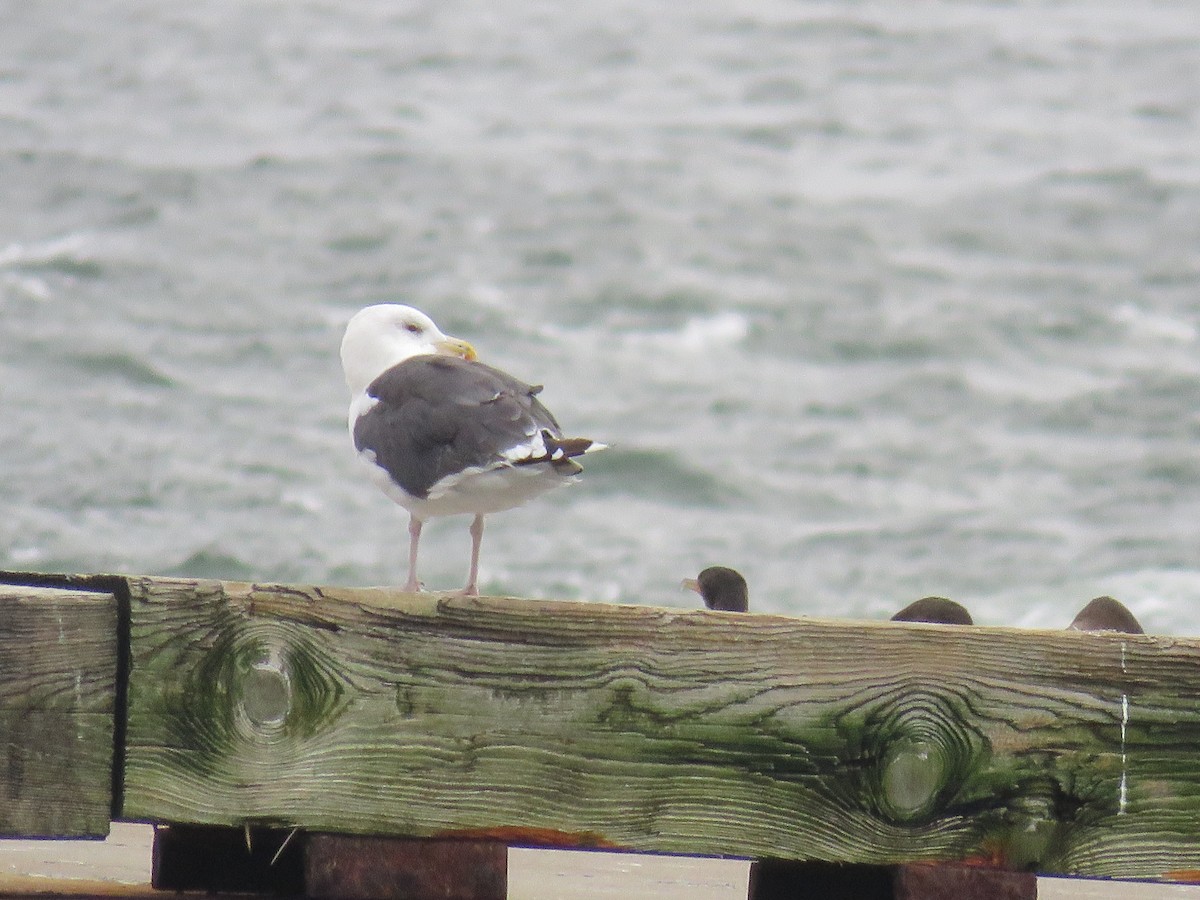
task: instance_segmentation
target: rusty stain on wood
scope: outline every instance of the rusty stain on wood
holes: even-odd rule
[[[454,840],[470,839],[498,841],[511,846],[534,846],[585,849],[619,849],[618,846],[595,832],[569,832],[554,829],[516,826],[498,826],[494,827],[449,830],[438,833],[435,837]]]

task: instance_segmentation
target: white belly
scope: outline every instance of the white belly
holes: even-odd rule
[[[426,498],[414,497],[394,482],[385,470],[374,462],[373,453],[359,453],[360,458],[366,465],[372,479],[384,493],[419,519],[462,514],[488,514],[516,507],[556,487],[576,482],[576,477],[559,475],[549,463],[521,466],[499,466],[486,469],[469,469],[443,479],[435,484]]]

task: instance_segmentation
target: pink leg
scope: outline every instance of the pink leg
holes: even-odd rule
[[[468,581],[462,593],[466,596],[477,596],[479,592],[477,584],[479,555],[484,526],[484,515],[476,515],[469,529],[472,540],[472,546],[470,566]]]
[[[417,567],[418,545],[423,523],[414,516],[410,516],[409,529],[410,540],[409,555],[409,569],[408,578],[404,587],[404,591],[419,592],[421,587],[417,577]]]

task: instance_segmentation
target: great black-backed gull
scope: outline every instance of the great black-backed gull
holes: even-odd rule
[[[1134,615],[1120,602],[1109,596],[1101,596],[1090,601],[1078,614],[1068,627],[1073,630],[1090,631],[1110,631],[1134,634],[1143,634],[1144,630]]]
[[[682,586],[700,594],[706,606],[710,609],[725,611],[744,612],[748,611],[748,586],[743,576],[734,569],[721,566],[713,566],[702,570],[695,579],[688,578],[682,581]]]
[[[967,609],[957,602],[944,598],[931,596],[914,601],[891,617],[891,621],[906,622],[921,622],[954,625],[973,625],[973,620]]]
[[[605,446],[584,438],[564,438],[555,417],[535,398],[540,389],[478,361],[470,343],[443,334],[427,315],[407,305],[379,304],[358,311],[347,325],[340,352],[345,378],[352,395],[349,413],[351,441],[378,487],[410,513],[409,571],[405,590],[421,590],[417,574],[418,545],[423,523],[433,517],[472,513],[472,551],[465,594],[477,595],[479,553],[485,515],[514,507],[554,487],[572,482],[582,468],[573,458]]]

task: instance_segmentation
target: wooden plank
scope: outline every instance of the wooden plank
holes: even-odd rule
[[[112,805],[112,773],[118,645],[116,600],[111,593],[0,585],[0,836],[104,836],[108,831]]]
[[[511,847],[507,852],[509,873],[508,900],[538,900],[542,898],[619,896],[624,900],[640,896],[691,900],[706,893],[721,900],[744,899],[747,861],[656,856],[643,854],[563,851]],[[52,896],[160,897],[164,895],[151,886],[151,851],[155,830],[145,825],[116,822],[105,841],[0,840],[0,897]],[[805,863],[771,863],[777,868],[794,870],[788,878],[755,883],[750,900],[797,900],[808,897],[824,900],[863,900],[893,896],[889,870],[878,870],[884,877],[875,877],[868,867]],[[1037,900],[1200,900],[1200,885],[1047,877],[1037,877]],[[239,831],[235,855],[245,856],[244,838]],[[987,896],[966,892],[945,894],[951,898]],[[269,860],[279,848],[269,842],[264,845]],[[211,891],[205,895],[214,900],[218,895]],[[753,864],[761,872],[764,863]],[[1004,876],[1012,873],[986,873]]]
[[[1110,881],[1045,877],[1038,879],[1037,900],[1200,900],[1200,886],[1114,880]]]
[[[0,840],[0,897],[40,895],[71,896],[155,896],[150,881],[151,853],[153,830],[150,826],[116,822],[105,840]]]
[[[750,861],[741,859],[702,858],[594,851],[511,848],[508,857],[509,874],[507,900],[561,900],[565,898],[587,898],[591,900],[746,900],[748,891]]]
[[[337,832],[522,839],[667,852],[881,864],[927,860],[960,860],[1052,873],[1155,878],[1193,867],[1200,853],[1200,642],[1149,636],[812,620],[607,605],[131,578],[131,668],[124,817],[236,825],[248,822]]]
[[[748,861],[622,853],[560,851],[526,848],[483,847],[484,842],[464,841],[468,853],[450,861],[464,867],[467,884],[480,884],[471,854],[483,851],[482,862],[510,873],[497,896],[511,900],[613,897],[628,900],[644,897],[660,900],[745,900]],[[189,828],[154,829],[145,825],[116,822],[105,841],[0,841],[0,897],[167,897],[151,885],[151,852],[182,858],[188,855]],[[391,882],[359,882],[370,891],[349,891],[344,880],[333,893],[326,890],[338,873],[327,871],[319,878],[312,878],[314,843],[328,842],[315,855],[329,865],[331,852],[342,862],[354,850],[383,850],[390,858],[382,868],[398,876],[396,855],[385,849],[405,842],[324,835],[300,835],[287,845],[286,855],[295,847],[304,847],[305,884],[290,891],[292,896],[397,896],[430,898],[448,895],[460,900],[467,896],[463,890],[441,895],[427,889],[429,885],[396,878]],[[248,852],[240,828],[223,848],[206,835],[191,848],[227,866],[244,866],[251,855],[268,863],[278,849],[278,835],[255,832],[253,853]],[[226,876],[218,879],[190,878],[188,891],[204,891],[205,900],[226,896],[247,897],[254,882]],[[286,875],[274,882],[257,879],[259,893],[286,894],[292,875]],[[413,871],[427,872],[431,869],[423,853],[412,853]],[[430,842],[410,841],[417,851]],[[205,860],[192,860],[197,870],[208,864]],[[788,900],[808,895],[791,892]],[[183,880],[168,890],[182,890]],[[219,882],[227,886],[219,890],[212,887]],[[370,856],[360,862],[370,865]],[[281,860],[276,865],[292,866]]]

